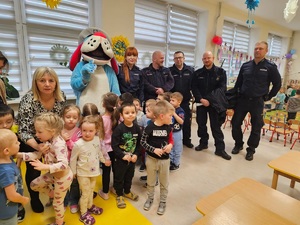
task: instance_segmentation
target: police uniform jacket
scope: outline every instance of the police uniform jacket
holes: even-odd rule
[[[263,97],[265,101],[270,99],[276,95],[279,90],[281,86],[281,77],[277,68],[276,64],[266,59],[263,59],[257,64],[252,60],[243,64],[241,68],[235,85],[235,89],[239,91],[240,95],[247,98],[254,98]],[[273,86],[269,92],[270,82]]]
[[[213,67],[209,70],[205,68],[205,66],[197,70],[193,73],[192,82],[192,92],[194,96],[196,104],[197,103],[199,103],[202,98],[206,99],[209,94],[213,91],[217,89],[220,89],[225,92],[227,83],[226,71],[222,68],[213,65]]]
[[[144,99],[144,89],[143,78],[141,70],[136,66],[134,65],[131,70],[129,69],[130,82],[126,82],[125,80],[125,76],[122,65],[120,65],[119,68],[119,73],[117,76],[119,84],[121,94],[124,93],[128,92],[132,94],[135,98],[137,98],[142,102]]]
[[[194,71],[195,70],[191,67],[184,64],[182,70],[179,70],[174,63],[173,65],[170,69],[174,79],[174,86],[171,91],[172,92],[180,92],[183,96],[183,101],[181,102],[189,102],[192,96],[191,93],[191,87],[192,75]]]
[[[163,67],[162,67],[157,70],[153,68],[152,63],[147,67],[143,69],[142,68],[142,73],[144,81],[144,99],[145,101],[149,99],[155,99],[157,96],[156,92],[156,88],[161,88],[166,92],[170,91],[173,88],[174,84],[174,79],[171,73],[169,68]]]

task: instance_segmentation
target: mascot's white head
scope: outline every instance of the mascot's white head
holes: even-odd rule
[[[113,50],[111,46],[111,42],[107,35],[104,32],[97,28],[87,28],[82,31],[79,35],[78,46],[72,56],[70,60],[70,69],[73,71],[75,67],[80,60],[82,55],[83,60],[88,62],[92,60],[96,65],[104,65],[108,64],[113,68],[116,74],[118,73],[118,68],[117,63],[115,59]]]

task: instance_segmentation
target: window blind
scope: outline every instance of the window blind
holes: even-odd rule
[[[282,37],[277,36],[273,34],[268,34],[268,56],[273,57],[280,57],[281,55],[282,39]]]
[[[165,65],[170,67],[173,63],[173,56],[174,52],[180,50],[184,52],[186,56],[186,63],[193,66],[194,64],[194,56],[196,44],[198,20],[197,12],[179,7],[175,5],[166,4],[165,2],[156,1],[136,0],[135,7],[135,40],[136,46],[139,52],[139,57],[138,66],[142,68],[148,66],[151,62],[151,56],[154,51],[160,50],[165,52]]]
[[[23,94],[31,88],[31,81],[32,75],[36,68],[40,66],[48,66],[53,68],[57,73],[59,77],[60,83],[62,89],[69,98],[74,96],[70,83],[70,79],[72,72],[68,69],[67,64],[71,55],[74,51],[78,44],[78,36],[81,30],[89,26],[89,15],[88,0],[65,0],[60,3],[57,9],[52,10],[46,7],[45,3],[41,1],[31,0],[16,0],[12,1],[0,0],[0,50],[4,52],[7,56],[12,65],[10,72],[9,78],[12,84]]]
[[[222,55],[221,60],[224,60],[223,67],[226,70],[227,74],[228,86],[234,86],[234,84],[238,75],[241,64],[249,60],[248,56],[250,36],[250,30],[246,26],[238,25],[228,21],[224,21],[222,32],[222,37],[223,41],[222,48]]]

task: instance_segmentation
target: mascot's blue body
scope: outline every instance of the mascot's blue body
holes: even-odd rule
[[[76,96],[76,104],[82,109],[83,105],[87,103],[94,103],[99,109],[100,113],[104,112],[101,101],[103,95],[110,92],[120,95],[119,84],[116,75],[118,72],[118,68],[111,45],[106,34],[102,31],[96,28],[89,28],[82,31],[79,36],[79,45],[73,54],[70,61],[70,69],[73,71],[71,79],[71,86],[73,89]],[[82,56],[83,60],[80,62]]]

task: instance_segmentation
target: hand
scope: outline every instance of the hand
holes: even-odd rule
[[[164,153],[163,149],[159,148],[155,148],[154,153],[160,157],[164,154]]]
[[[68,141],[70,139],[70,135],[67,133],[61,133],[61,135],[65,141]]]
[[[202,106],[208,107],[210,104],[208,100],[206,99],[201,99],[200,102],[204,105]]]
[[[111,166],[111,161],[110,160],[106,160],[104,164],[104,165],[108,167],[109,166]]]
[[[173,145],[171,144],[169,144],[167,145],[163,148],[163,151],[166,153],[170,153],[172,149]]]
[[[136,156],[135,154],[131,156],[131,162],[135,163],[137,160],[137,154]]]
[[[41,171],[44,170],[49,170],[49,165],[43,163],[37,159],[30,162],[30,164],[35,168],[33,169]]]
[[[27,197],[23,196],[23,199],[21,204],[24,206],[28,203],[30,199]]]
[[[131,161],[131,156],[127,154],[125,155],[124,156],[122,159],[129,162]]]
[[[49,149],[50,151],[50,147],[49,143],[42,143],[38,145],[38,149],[39,147],[38,151],[42,152],[44,154],[48,153]]]
[[[81,71],[83,80],[84,83],[88,83],[89,82],[91,77],[90,77],[92,73],[94,73],[95,70],[97,66],[93,63],[93,60],[90,60],[89,63],[88,63],[83,66]]]
[[[156,94],[159,94],[157,95],[162,94],[164,93],[164,90],[161,88],[156,88]]]

